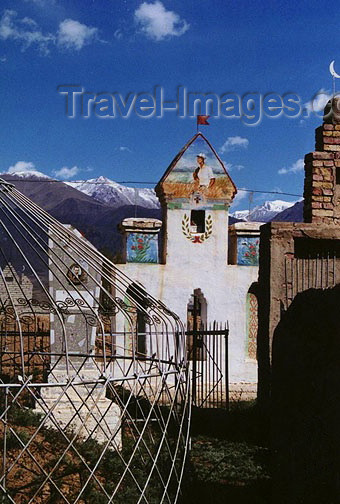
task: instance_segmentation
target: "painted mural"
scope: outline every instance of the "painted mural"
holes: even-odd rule
[[[138,233],[130,233],[127,237],[127,262],[144,263],[158,263],[158,238],[156,234]]]
[[[188,144],[174,160],[169,169],[161,184],[165,193],[169,195],[174,199],[190,199],[193,205],[199,205],[203,206],[207,200],[232,200],[236,189],[225,169],[222,162],[202,134],[198,134]]]
[[[257,266],[259,262],[259,238],[255,237],[241,237],[243,236],[237,238],[237,264],[240,265],[253,266]]]
[[[256,295],[252,293],[248,292],[247,297],[246,303],[247,315],[247,357],[254,360],[257,358],[257,344],[258,322],[258,301]]]

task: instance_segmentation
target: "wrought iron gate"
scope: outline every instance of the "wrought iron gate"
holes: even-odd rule
[[[214,322],[208,325],[206,329],[201,325],[200,329],[195,328],[186,332],[187,338],[188,358],[192,365],[192,387],[191,394],[193,406],[201,408],[223,408],[228,409],[229,405],[228,355],[228,339],[229,331],[228,324]]]

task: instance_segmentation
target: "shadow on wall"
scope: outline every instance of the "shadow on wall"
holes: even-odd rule
[[[340,298],[340,285],[332,289],[324,290],[309,290],[297,295],[289,309],[283,316],[274,334],[273,346],[272,389],[272,438],[275,467],[273,486],[275,495],[273,501],[278,504],[331,504],[340,503],[340,325],[339,320]]]

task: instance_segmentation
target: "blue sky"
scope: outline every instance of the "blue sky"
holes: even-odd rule
[[[174,111],[166,111],[163,117],[142,118],[133,113],[127,118],[103,119],[95,116],[68,118],[65,113],[65,97],[57,92],[58,85],[78,84],[88,92],[117,92],[125,96],[129,93],[153,93],[154,86],[162,86],[167,100],[175,100],[178,86],[183,86],[190,92],[225,94],[231,92],[241,95],[252,92],[264,95],[270,92],[280,94],[295,93],[305,105],[320,90],[331,91],[332,83],[328,67],[331,60],[336,59],[335,67],[340,73],[339,34],[339,10],[334,2],[303,1],[298,2],[179,0],[148,1],[134,0],[2,0],[0,13],[1,129],[1,172],[14,171],[16,166],[31,167],[59,179],[87,179],[102,175],[117,181],[158,181],[178,151],[196,131],[195,118],[179,118]],[[224,160],[237,187],[299,194],[303,192],[303,167],[301,159],[314,148],[314,130],[322,120],[311,113],[309,117],[266,117],[257,125],[249,126],[237,118],[214,117],[201,129]],[[296,197],[263,194],[254,196],[255,203],[270,199],[296,200]],[[238,210],[248,206],[247,198],[238,198]]]

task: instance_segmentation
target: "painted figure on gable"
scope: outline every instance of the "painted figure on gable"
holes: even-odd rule
[[[236,192],[236,188],[229,176],[221,160],[211,145],[201,133],[197,133],[183,148],[174,159],[163,176],[156,189],[156,193],[160,195],[165,195],[170,200],[181,203],[185,200],[189,200],[193,206],[205,206],[217,200],[227,204],[231,202]]]
[[[193,178],[195,182],[199,187],[199,189],[203,189],[210,188],[214,185],[216,179],[213,172],[213,169],[209,166],[205,164],[206,156],[204,153],[199,153],[196,157],[198,165],[196,169],[193,174]]]

